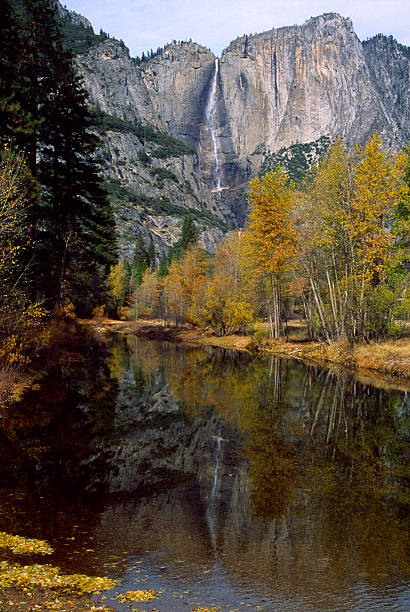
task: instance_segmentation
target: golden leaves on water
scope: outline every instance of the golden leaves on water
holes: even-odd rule
[[[129,591],[120,594],[115,597],[123,603],[130,601],[136,601],[140,602],[155,599],[158,595],[157,591],[151,590],[138,590],[134,591]]]
[[[60,568],[47,564],[43,565],[37,564],[23,566],[19,564],[12,564],[4,561],[0,563],[0,586],[9,587],[33,587],[33,586],[53,588],[59,588],[74,591],[80,594],[92,593],[113,588],[116,584],[116,581],[105,577],[92,577],[80,574],[65,575],[60,573]]]
[[[55,551],[48,543],[42,540],[26,538],[21,536],[8,534],[5,532],[0,532],[0,548],[9,548],[14,554],[51,554]]]

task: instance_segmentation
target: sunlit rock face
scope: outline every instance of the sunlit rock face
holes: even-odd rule
[[[216,131],[224,164],[225,187],[242,182],[257,171],[259,147],[272,151],[298,143],[315,141],[323,136],[340,137],[348,144],[363,143],[377,129],[387,147],[397,149],[407,142],[409,125],[409,56],[404,47],[380,36],[364,44],[357,38],[350,20],[332,12],[309,20],[301,26],[284,27],[256,35],[240,37],[230,44],[220,58],[216,94]],[[214,71],[214,56],[210,51],[191,42],[167,46],[163,53],[149,61],[141,70],[155,112],[169,132],[197,148],[204,161],[200,167],[208,180],[215,148],[206,125],[206,115]],[[243,159],[250,156],[247,164]]]
[[[204,110],[213,70],[215,57],[213,53],[200,45],[193,43],[178,43],[171,45],[167,45],[162,53],[148,61],[141,71],[142,77],[149,93],[152,105],[156,114],[160,118],[165,129],[174,136],[182,140],[196,149],[200,147],[201,125],[204,119]]]
[[[332,13],[310,19],[301,26],[284,27],[248,37],[238,38],[228,46],[221,58],[221,85],[224,104],[224,114],[226,138],[231,140],[232,152],[239,157],[252,154],[262,142],[272,151],[299,142],[313,141],[324,135],[339,136],[349,144],[366,140],[375,128],[379,131],[388,146],[399,147],[405,140],[398,117],[405,117],[406,107],[400,103],[388,104],[385,98],[386,84],[380,84],[379,75],[385,70],[393,73],[399,67],[392,48],[379,59],[378,70],[370,70],[368,62],[375,63],[369,45],[367,54],[353,30],[352,21]],[[408,87],[408,58],[406,79]],[[388,68],[392,60],[394,67]]]

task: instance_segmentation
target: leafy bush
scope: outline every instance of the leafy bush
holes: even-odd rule
[[[282,148],[274,154],[266,153],[264,159],[261,169],[260,176],[264,175],[267,171],[273,171],[279,166],[285,171],[294,182],[299,182],[303,180],[313,164],[323,156],[330,144],[330,139],[326,136],[324,136],[313,142],[294,144],[287,148]]]
[[[267,339],[270,335],[269,330],[266,326],[264,326],[259,322],[258,324],[258,322],[254,324],[254,326],[253,337],[256,342],[260,342]]]
[[[143,148],[139,150],[138,155],[138,160],[145,166],[149,166],[151,163],[151,159],[144,149]]]

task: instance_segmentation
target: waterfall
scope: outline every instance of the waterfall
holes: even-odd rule
[[[221,191],[221,154],[220,145],[216,129],[216,117],[217,95],[219,68],[219,61],[216,57],[214,66],[214,70],[206,108],[206,112],[205,116],[206,120],[206,126],[210,133],[211,137],[213,153],[212,173],[212,179],[214,187],[213,191]]]
[[[220,434],[221,430],[220,429],[219,435],[215,436],[216,442],[216,455],[212,489],[208,507],[207,508],[207,519],[212,545],[215,551],[216,549],[216,530],[217,508],[217,504],[216,502],[220,487],[220,480],[219,475],[222,452],[222,442],[224,441]]]

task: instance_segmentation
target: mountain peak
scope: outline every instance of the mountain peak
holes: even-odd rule
[[[79,25],[93,30],[91,22],[83,16],[73,11],[70,11],[61,5],[61,3],[57,0],[55,0],[58,15],[62,18],[71,23],[75,25]]]

